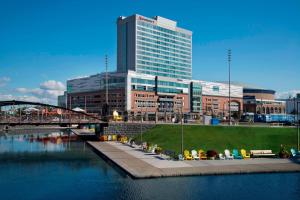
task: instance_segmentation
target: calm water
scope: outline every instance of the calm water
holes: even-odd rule
[[[276,174],[238,175],[214,176],[182,177],[157,179],[137,180],[132,179],[112,165],[104,161],[86,146],[83,142],[65,137],[62,139],[50,139],[43,134],[30,136],[28,135],[20,135],[10,136],[0,135],[0,199],[6,200],[13,199],[124,199],[236,199],[300,199],[300,173]]]

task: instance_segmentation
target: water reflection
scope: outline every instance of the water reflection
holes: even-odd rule
[[[9,152],[40,152],[42,151],[53,152],[65,151],[71,148],[71,142],[74,142],[78,140],[77,136],[71,133],[63,132],[52,132],[54,133],[46,134],[34,134],[14,135],[10,136],[4,135],[0,136],[0,153]]]
[[[0,135],[0,199],[70,199],[74,200],[79,199],[178,199],[241,199],[245,200],[252,199],[299,199],[300,195],[300,173],[278,174],[262,174],[240,175],[212,176],[181,177],[157,179],[133,180],[113,165],[106,162],[93,152],[90,148],[86,147],[84,142],[72,137],[64,138],[65,132],[57,132],[51,135],[42,133],[30,135]]]

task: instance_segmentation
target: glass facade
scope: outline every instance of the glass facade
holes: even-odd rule
[[[140,73],[149,74],[157,76],[164,76],[174,78],[191,79],[192,75],[192,37],[190,34],[186,34],[179,31],[175,31],[165,28],[156,25],[152,23],[143,21],[141,20],[137,20],[136,27],[136,71]]]
[[[122,58],[123,68],[125,68],[125,72],[126,71],[128,70],[127,57],[127,37],[128,25],[126,22],[126,24],[122,26],[122,38],[123,36],[124,40],[122,40],[122,53],[123,51]]]
[[[194,112],[202,112],[202,87],[200,83],[198,83],[192,82],[191,85],[191,92],[190,90],[191,96],[191,111]]]

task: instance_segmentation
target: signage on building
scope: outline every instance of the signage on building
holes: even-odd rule
[[[145,18],[141,16],[140,15],[138,19],[144,21],[151,23],[155,24],[154,23],[154,20],[152,20]]]

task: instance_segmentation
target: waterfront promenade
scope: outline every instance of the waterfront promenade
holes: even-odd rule
[[[146,153],[137,148],[133,148],[129,146],[116,142],[93,142],[91,141],[87,143],[103,157],[111,161],[127,173],[134,178],[148,178],[163,177],[180,176],[203,175],[240,174],[255,173],[264,173],[287,172],[300,172],[300,160],[264,158],[259,158],[243,160],[206,160],[182,161],[166,160],[155,154]]]

